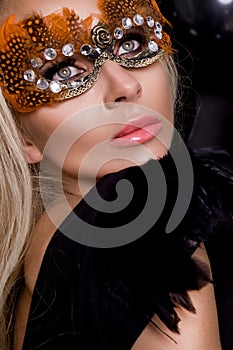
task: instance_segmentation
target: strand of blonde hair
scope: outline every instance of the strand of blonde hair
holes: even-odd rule
[[[32,186],[30,173],[26,162],[23,155],[21,139],[13,117],[0,90],[0,321],[0,350],[9,350],[10,346],[9,344],[10,334],[12,334],[11,326],[14,318],[15,284],[20,277],[22,272],[23,260],[30,231],[32,226],[33,217],[32,208]]]

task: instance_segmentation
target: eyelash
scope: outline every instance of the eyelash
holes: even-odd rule
[[[133,54],[133,55],[143,50],[144,49],[143,46],[146,42],[146,38],[144,34],[143,33],[139,33],[135,31],[135,32],[128,33],[117,45],[114,50],[115,55],[124,56],[129,56]],[[128,43],[126,42],[133,43],[137,42],[139,46],[132,50],[127,53],[127,51],[124,53],[119,54],[120,48],[124,45],[122,44]]]
[[[81,67],[75,66],[75,61],[73,60],[66,60],[46,69],[46,67],[44,67],[44,71],[43,74],[45,78],[51,80],[66,81],[66,82],[70,80],[68,79],[74,79],[75,75],[77,77],[83,75],[81,74],[85,74],[86,70],[84,67]],[[63,70],[61,69],[69,69],[71,74],[68,78],[63,78],[58,76],[59,71]],[[76,71],[75,73],[74,71],[75,69]],[[73,74],[72,73],[73,70]],[[57,78],[56,76],[57,74]]]

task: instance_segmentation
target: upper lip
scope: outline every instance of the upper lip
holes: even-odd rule
[[[135,130],[142,129],[147,126],[152,124],[156,124],[160,122],[162,122],[161,121],[151,116],[144,116],[136,119],[131,120],[126,124],[122,127],[122,129],[113,137],[116,138],[120,138],[131,133],[135,131]]]

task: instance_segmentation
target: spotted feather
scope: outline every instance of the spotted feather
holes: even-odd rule
[[[127,30],[122,27],[122,19],[128,17],[132,20],[132,24],[134,27],[137,26],[132,19],[133,19],[136,14],[140,14],[145,20],[149,16],[153,18],[155,22],[159,22],[163,28],[163,32],[162,39],[158,39],[155,34],[154,29],[156,28],[150,28],[145,24],[142,25],[145,31],[145,35],[150,36],[150,40],[156,41],[160,48],[163,49],[166,54],[171,54],[172,52],[170,37],[164,30],[165,25],[171,26],[170,24],[161,13],[159,8],[155,0],[129,0],[125,1],[119,0],[98,0],[98,7],[102,15],[101,19],[108,27],[113,34],[115,28],[121,27],[126,35]]]
[[[88,16],[86,19],[82,20],[79,17],[75,12],[74,10],[70,10],[67,8],[63,8],[63,15],[65,19],[68,33],[69,33],[71,38],[77,43],[84,44],[84,43],[91,44],[90,38],[90,34],[91,32],[93,19],[92,16]]]
[[[155,20],[159,20],[163,24],[168,21],[163,17],[156,2],[153,0],[128,0],[124,1],[120,0],[98,0],[98,7],[102,15],[102,20],[104,20],[107,25],[111,25],[116,27],[117,23],[125,17],[132,17],[138,13],[144,17],[148,16],[152,16]]]

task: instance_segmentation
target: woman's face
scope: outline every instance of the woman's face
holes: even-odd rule
[[[103,65],[99,77],[92,87],[81,95],[58,103],[51,107],[45,106],[41,107],[36,111],[22,115],[22,122],[27,138],[28,146],[25,151],[30,153],[28,159],[42,159],[48,148],[48,158],[55,163],[59,163],[59,155],[64,153],[63,174],[68,181],[77,178],[78,171],[82,169],[82,177],[100,177],[107,173],[120,170],[125,167],[145,162],[150,158],[160,158],[165,154],[171,138],[171,130],[170,126],[173,122],[173,106],[167,74],[160,61],[143,68],[126,68],[113,61],[108,60]],[[36,3],[29,0],[22,0],[18,2],[17,15],[18,19],[22,18],[36,10],[44,16],[64,7],[64,2],[60,0],[41,0]],[[85,18],[92,13],[98,13],[95,0],[66,0],[65,6],[75,10],[81,18]],[[158,123],[156,113],[160,114],[160,122]],[[49,152],[49,146],[53,145],[53,149]],[[35,149],[37,156],[32,155]],[[81,112],[89,109],[89,112]],[[57,142],[53,142],[57,136]],[[86,157],[86,163],[82,163]],[[137,108],[136,104],[142,106]],[[84,164],[81,169],[80,164]]]

